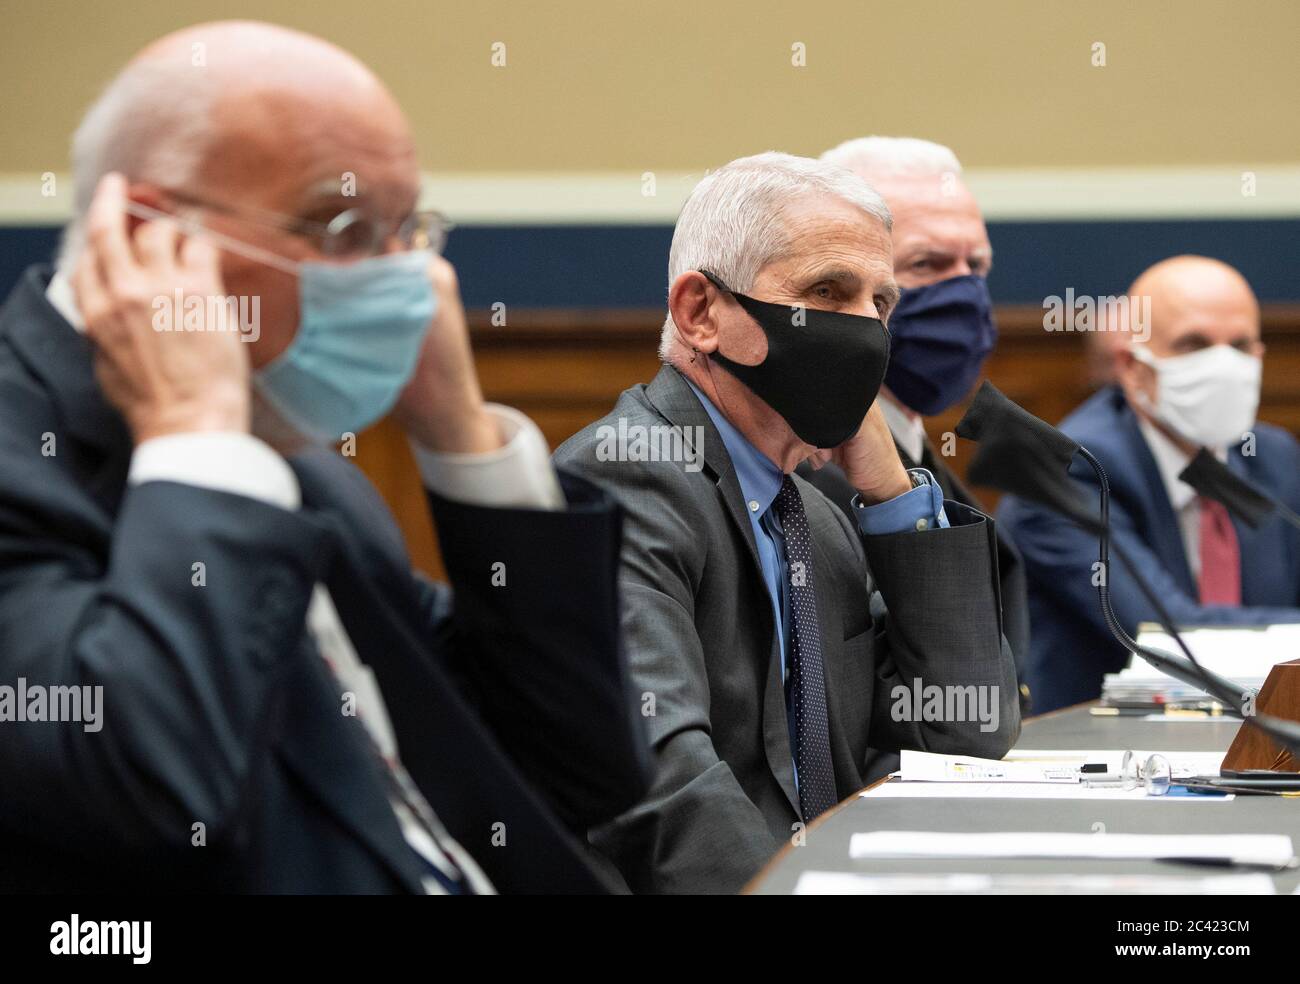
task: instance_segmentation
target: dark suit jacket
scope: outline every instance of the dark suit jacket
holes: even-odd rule
[[[1018,551],[1008,536],[995,524],[999,593],[1002,615],[1003,632],[1012,649],[1023,691],[1029,652],[1029,618],[1024,566]],[[921,467],[929,470],[943,490],[945,498],[984,512],[984,506],[934,452],[927,438],[919,462],[913,461],[900,445],[897,452],[907,468]],[[831,462],[816,470],[805,462],[796,472],[829,498],[852,519],[852,500],[857,493],[839,467]],[[1022,710],[1028,710],[1029,703],[1022,693]]]
[[[622,562],[625,627],[635,680],[650,727],[659,770],[648,798],[592,835],[592,841],[611,857],[635,891],[736,891],[790,838],[800,817],[783,691],[779,641],[747,511],[733,465],[706,411],[677,370],[665,366],[651,384],[624,391],[611,414],[568,440],[555,454],[559,464],[607,485],[623,503],[627,516]],[[813,538],[813,571],[828,699],[831,749],[838,796],[847,797],[863,786],[872,749],[915,748],[1001,757],[1020,729],[1014,667],[1000,633],[992,527],[986,518],[954,502],[947,505],[954,528],[865,537],[823,496],[797,477]],[[931,684],[997,687],[998,727],[984,733],[977,722],[892,720],[893,687]],[[684,462],[601,461],[601,426],[617,427],[623,417],[628,426],[703,428],[703,469],[690,472]]]
[[[1112,386],[1096,394],[1060,424],[1063,431],[1095,454],[1107,472],[1111,490],[1110,518],[1114,539],[1134,558],[1174,619],[1182,625],[1255,625],[1300,619],[1300,534],[1276,515],[1254,530],[1233,519],[1240,546],[1243,607],[1201,606],[1178,523],[1156,463],[1121,390]],[[1029,682],[1038,712],[1098,697],[1104,673],[1121,670],[1129,655],[1106,631],[1092,578],[1092,566],[1098,559],[1098,541],[1043,508],[1012,496],[1002,499],[998,519],[1023,553],[1028,573],[1032,636]],[[1261,423],[1255,425],[1256,454],[1245,457],[1238,448],[1227,457],[1230,469],[1295,509],[1300,508],[1300,446],[1286,431]],[[1139,623],[1157,619],[1122,563],[1110,564],[1111,599],[1120,622],[1133,635]],[[1099,491],[1091,467],[1077,459],[1070,472],[1095,496]]]
[[[457,595],[412,575],[399,531],[372,486],[342,457],[322,450],[293,459],[305,506],[293,513],[248,498],[169,482],[124,485],[132,444],[120,416],[104,402],[93,379],[90,345],[44,301],[47,273],[30,270],[0,316],[0,683],[103,686],[104,726],[93,734],[76,724],[4,723],[0,762],[0,883],[13,890],[175,889],[263,892],[419,892],[421,871],[388,805],[379,764],[354,717],[342,715],[339,692],[304,628],[313,585],[326,584],[351,639],[378,679],[406,766],[445,825],[503,892],[604,891],[607,886],[576,833],[627,808],[646,790],[646,744],[621,653],[614,582],[622,519],[609,497],[579,479],[563,480],[570,506],[559,512],[480,508],[433,499],[444,557]],[[492,587],[493,564],[506,564],[507,585]],[[195,562],[206,564],[206,587],[190,582]],[[206,828],[206,847],[191,846],[196,822]]]

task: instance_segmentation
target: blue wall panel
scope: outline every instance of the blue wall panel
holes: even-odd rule
[[[1264,302],[1300,302],[1300,219],[1076,222],[1005,222],[989,224],[996,256],[990,286],[996,302],[1040,304],[1045,297],[1073,288],[1077,294],[1111,294],[1123,291],[1140,270],[1161,258],[1188,251],[1219,257],[1242,270]],[[484,308],[498,301],[517,308],[574,307],[658,308],[665,304],[667,256],[672,229],[661,226],[571,226],[458,227],[449,241],[448,255],[458,268],[467,306]],[[7,294],[24,267],[50,259],[57,245],[58,230],[42,227],[0,227],[0,295]]]

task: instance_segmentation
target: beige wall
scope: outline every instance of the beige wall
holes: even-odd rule
[[[440,171],[698,170],[762,148],[813,154],[841,139],[871,131],[926,136],[956,145],[969,167],[1232,164],[1250,167],[1299,161],[1300,3],[1292,0],[1153,2],[1149,0],[996,0],[902,4],[849,0],[573,2],[483,2],[479,0],[263,0],[253,3],[218,3],[201,0],[41,0],[7,5],[0,44],[0,174],[65,169],[67,138],[85,104],[120,63],[147,40],[177,26],[217,17],[259,17],[314,31],[355,51],[386,78],[414,119],[426,166]],[[490,66],[490,44],[507,43],[507,68]],[[1092,68],[1090,48],[1096,40],[1106,43],[1107,67]],[[806,44],[807,67],[791,67],[792,43]]]

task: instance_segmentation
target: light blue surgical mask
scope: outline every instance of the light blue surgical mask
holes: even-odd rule
[[[130,202],[126,210],[142,218],[176,222],[188,234],[203,236],[222,248],[298,276],[299,286],[299,324],[296,336],[285,351],[253,375],[253,385],[275,412],[304,437],[323,443],[334,443],[375,423],[391,409],[415,372],[422,344],[436,310],[437,298],[427,270],[434,254],[426,249],[381,255],[348,263],[296,262],[206,228],[197,223]]]
[[[304,436],[323,442],[335,442],[376,422],[391,409],[415,371],[423,341],[436,309],[436,295],[427,271],[433,254],[425,250],[382,255],[346,264],[305,262],[298,269],[300,305],[298,333],[287,350],[253,375],[255,387],[277,413]]]

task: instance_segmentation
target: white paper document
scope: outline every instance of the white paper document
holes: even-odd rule
[[[800,875],[793,894],[802,895],[1018,894],[1074,894],[1097,895],[1129,894],[1176,895],[1275,895],[1275,887],[1271,878],[1263,873],[1226,875],[1201,878],[1172,876],[1047,874],[1043,875],[1007,874],[865,874],[845,872],[807,871]]]
[[[1234,799],[1236,794],[1178,795],[1150,796],[1143,787],[1133,790],[1088,786],[1081,783],[1039,782],[903,782],[894,780],[880,784],[859,794],[863,798],[915,798],[1051,799],[1130,800],[1172,803],[1224,803]]]
[[[906,782],[934,782],[1080,783],[1080,768],[1086,764],[1105,765],[1107,773],[1118,775],[1122,766],[1125,750],[1049,750],[1013,749],[1001,760],[907,750],[901,751],[898,775]],[[1147,750],[1134,750],[1138,762],[1144,762],[1153,754],[1160,754],[1168,761],[1174,778],[1203,774],[1218,774],[1224,752],[1154,752]]]
[[[965,833],[916,831],[876,831],[852,834],[849,855],[855,859],[1009,859],[1188,860],[1285,868],[1294,862],[1294,854],[1290,836],[1273,834],[1171,835],[1158,834],[1025,832]]]

